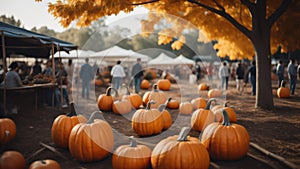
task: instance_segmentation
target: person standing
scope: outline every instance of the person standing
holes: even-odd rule
[[[199,62],[196,62],[195,69],[196,73],[195,71],[196,74],[197,82],[199,82],[201,78],[201,67]]]
[[[210,62],[206,69],[207,74],[208,78],[209,81],[211,86],[212,86],[213,75],[214,71],[213,62]]]
[[[221,87],[223,91],[225,85],[225,90],[229,89],[228,88],[229,73],[230,73],[229,67],[227,66],[226,62],[223,62],[223,63],[219,70],[219,76],[221,79]]]
[[[244,92],[244,87],[243,83],[245,74],[244,71],[244,67],[243,67],[241,62],[239,62],[235,71],[237,72],[235,72],[236,76],[236,82],[237,92],[241,94],[242,94],[243,90]]]
[[[136,93],[138,94],[140,90],[141,78],[142,80],[143,74],[143,69],[141,63],[141,59],[139,58],[138,57],[137,61],[138,62],[133,65],[131,75],[132,73],[135,90],[135,94]]]
[[[35,62],[35,65],[32,66],[31,75],[34,76],[38,74],[42,73],[42,69],[40,64],[39,63],[37,59]]]
[[[278,62],[278,64],[276,68],[276,73],[278,77],[278,87],[282,86],[281,85],[282,80],[284,80],[284,66],[281,60]]]
[[[252,65],[249,67],[247,75],[249,76],[250,81],[252,88],[252,95],[256,95],[256,62],[254,59],[252,62]]]
[[[86,63],[82,65],[80,71],[79,75],[81,80],[82,80],[82,96],[84,99],[85,95],[87,99],[89,99],[90,87],[90,81],[93,80],[94,76],[93,69],[92,67],[89,63],[88,64],[89,60],[87,57],[85,60]]]
[[[68,65],[65,69],[68,75],[67,78],[67,85],[68,93],[71,94],[72,94],[72,82],[74,70],[74,65],[73,67],[72,59],[69,59],[68,61]]]
[[[297,81],[297,70],[296,68],[294,59],[290,59],[290,63],[288,65],[288,75],[290,83],[290,94],[293,95],[294,95],[295,90]]]
[[[121,86],[123,77],[125,77],[125,73],[124,69],[121,65],[121,61],[117,61],[117,64],[114,66],[113,67],[111,71],[112,80],[112,84],[115,89],[119,90]]]

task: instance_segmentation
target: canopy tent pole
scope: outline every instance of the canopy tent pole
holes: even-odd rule
[[[51,51],[52,61],[52,77],[54,81],[55,79],[55,69],[54,54],[54,44],[52,41],[51,47],[52,47]],[[55,97],[54,99],[55,95],[55,87],[53,87],[52,90],[52,110],[54,113],[54,108],[55,104],[54,106],[55,102],[54,101]]]
[[[76,72],[78,71],[76,70],[79,69],[78,61],[79,63],[78,49],[76,49],[76,53],[77,59],[76,58],[77,64],[76,63],[77,67],[77,68],[75,66],[73,66],[73,74],[72,81],[73,83],[74,71],[78,74],[76,76],[80,73],[77,73],[80,71]],[[76,84],[76,92],[77,90],[76,99],[76,103],[78,106],[78,97],[80,96],[78,96],[80,92],[79,91],[79,86],[80,85]],[[78,79],[77,83],[78,82],[80,81],[80,77],[77,77]],[[73,85],[72,83],[72,87],[73,89]],[[76,83],[76,78],[75,81]],[[73,98],[73,95],[72,96]]]
[[[6,81],[7,83],[6,78],[7,69],[6,58],[6,54],[5,39],[4,31],[2,29],[1,33],[2,43],[2,47],[3,63],[3,83],[4,81],[3,85],[4,83],[3,98],[3,104],[4,114],[7,115],[7,111],[6,106],[7,108],[6,101],[7,103],[6,96],[6,92],[7,86]]]

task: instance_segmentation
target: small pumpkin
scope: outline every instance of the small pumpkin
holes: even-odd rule
[[[208,98],[217,98],[222,96],[222,92],[218,89],[210,89],[208,92]]]
[[[123,100],[118,100],[114,101],[112,108],[113,112],[117,114],[127,114],[131,112],[132,107],[130,101],[127,99],[121,99]]]
[[[215,116],[215,121],[217,122],[221,122],[223,121],[223,117],[222,112],[223,109],[226,110],[227,113],[229,117],[229,119],[231,123],[235,123],[237,121],[236,114],[233,108],[229,107],[228,106],[228,102],[225,102],[223,106],[219,107],[221,106],[216,106],[211,109]]]
[[[103,94],[99,95],[98,99],[97,100],[98,107],[100,111],[110,111],[112,110],[112,106],[114,101],[114,97],[111,94],[111,90],[114,90],[117,94],[117,90],[115,88],[109,87],[108,87],[105,94]]]
[[[130,138],[129,136],[130,141],[130,145],[123,145],[118,147],[114,152],[112,158],[112,165],[114,169],[145,169],[149,168],[151,159],[151,149],[148,147],[144,145],[137,145],[136,141],[132,135]]]
[[[286,98],[290,97],[290,89],[286,87],[285,86],[285,82],[283,81],[281,81],[281,85],[277,90],[277,94],[278,98]]]
[[[197,109],[197,110],[193,112],[193,114],[191,118],[191,125],[193,129],[199,131],[203,131],[207,125],[208,125],[214,122],[215,118],[214,113],[210,110],[210,106],[212,101],[217,101],[214,99],[210,99],[207,104],[205,108],[203,109],[204,108]]]
[[[167,130],[170,126],[171,128],[172,123],[172,119],[170,114],[166,109],[168,103],[170,102],[171,98],[169,98],[166,102],[165,104],[161,104],[158,108],[159,111],[161,112],[163,120],[163,130]]]
[[[176,99],[172,99],[168,102],[167,107],[167,108],[174,109],[178,109],[180,104],[179,101],[175,100]]]
[[[34,162],[30,164],[29,169],[61,169],[61,167],[59,163],[54,160],[50,159],[44,159],[46,160],[42,160],[34,161]]]
[[[104,79],[95,79],[94,82],[96,86],[101,86],[106,83],[102,80]]]
[[[152,100],[150,101],[149,101],[146,107],[146,109],[138,109],[134,114],[132,117],[132,129],[140,136],[148,136],[156,134],[158,134],[162,131],[163,127],[163,118],[161,112],[158,111],[158,109],[151,109],[151,104],[155,104],[156,103]]]
[[[193,110],[193,104],[189,102],[182,102],[179,107],[179,113],[184,115],[188,115],[192,114]]]
[[[240,159],[246,155],[249,149],[250,139],[249,135],[247,131],[243,126],[236,124],[231,124],[226,110],[223,110],[223,123],[215,122],[207,126],[204,130],[201,137],[201,141],[206,148],[209,152],[211,158],[218,160],[236,160]]]
[[[143,106],[145,106],[146,108],[146,106],[149,101],[149,96],[151,92],[152,91],[148,91],[146,92],[145,92],[142,98]]]
[[[52,124],[51,133],[52,139],[57,146],[62,148],[66,148],[68,147],[69,137],[71,131],[74,126],[79,123],[84,123],[88,120],[83,116],[81,115],[77,115],[74,107],[74,103],[71,103],[70,105],[71,109],[70,113],[69,113],[66,115],[60,115],[57,117],[55,119]]]
[[[25,169],[26,163],[24,156],[19,152],[17,151],[6,151],[1,155],[0,160],[0,169]]]
[[[194,110],[201,108],[205,108],[206,106],[206,100],[202,98],[198,97],[199,98],[192,99],[191,102],[193,105]]]
[[[200,91],[209,90],[209,86],[205,83],[202,83],[198,85],[198,90]]]
[[[130,93],[128,86],[127,88],[127,95],[124,95],[123,98],[125,99],[129,99],[129,100],[131,104],[134,109],[138,109],[143,103],[142,98],[139,94],[136,94]]]
[[[108,156],[113,149],[114,145],[114,139],[112,129],[110,125],[105,121],[100,119],[96,119],[96,116],[102,116],[99,118],[103,118],[101,112],[94,112],[90,117],[87,123],[80,123],[73,127],[70,134],[69,139],[69,150],[71,155],[76,159],[81,162],[88,162],[100,160]]]
[[[161,79],[157,81],[157,85],[160,90],[164,90],[165,91],[170,90],[171,84],[171,82],[167,79]]]
[[[152,168],[155,169],[179,168],[188,169],[186,168],[208,169],[210,162],[210,158],[208,152],[199,140],[198,138],[192,137],[187,137],[190,129],[189,127],[183,127],[179,135],[171,136],[165,139],[160,141],[155,147],[152,152],[151,156],[151,160]]]
[[[146,89],[146,90],[150,88],[150,82],[148,80],[144,79],[141,81],[140,88],[142,89]]]
[[[5,144],[12,140],[15,137],[16,133],[16,126],[13,120],[9,118],[4,118],[0,119],[0,145]]]
[[[151,108],[158,108],[158,107],[160,104],[164,104],[167,100],[167,98],[164,92],[163,91],[159,91],[157,87],[157,84],[154,84],[153,86],[153,90],[151,91],[149,95],[148,100],[152,100],[156,103],[152,104],[151,103]]]

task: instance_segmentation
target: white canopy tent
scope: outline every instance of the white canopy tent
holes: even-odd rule
[[[149,65],[174,65],[174,59],[165,54],[166,53],[162,53],[154,59],[149,61],[148,64]]]
[[[96,52],[89,50],[73,50],[68,53],[66,52],[59,52],[55,53],[54,58],[70,59],[82,58],[91,57],[89,56]]]
[[[179,64],[194,65],[195,63],[195,61],[187,58],[185,56],[181,55],[179,56],[178,57],[174,59],[172,63],[175,64]]]

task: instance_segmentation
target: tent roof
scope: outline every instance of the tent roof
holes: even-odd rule
[[[185,56],[181,55],[179,56],[178,57],[174,59],[173,63],[176,64],[195,64],[195,61],[187,58]]]
[[[27,57],[42,58],[49,58],[50,52],[52,48],[52,44],[54,44],[54,52],[59,51],[64,51],[68,52],[72,50],[77,49],[77,46],[72,44],[73,43],[66,42],[46,35],[40,34],[21,28],[1,22],[0,23],[0,36],[4,36],[5,42],[5,51],[7,56],[9,56],[13,54],[18,54],[23,55]],[[0,40],[0,57],[2,58],[3,53],[2,38]]]
[[[54,57],[56,58],[60,58],[58,57],[67,59],[84,58],[88,57],[96,52],[89,50],[73,50],[68,53],[64,51],[55,53]]]
[[[167,65],[174,64],[173,61],[174,63],[174,59],[168,56],[164,53],[162,53],[154,59],[148,62],[148,65]]]

